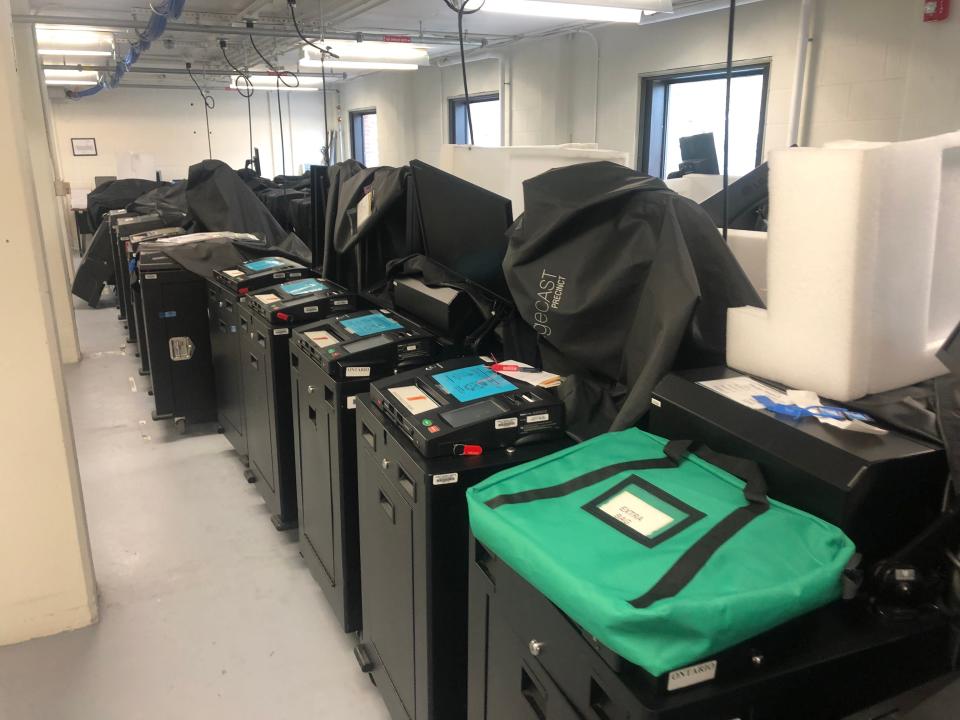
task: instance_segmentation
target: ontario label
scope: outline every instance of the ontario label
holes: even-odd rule
[[[667,687],[667,691],[673,691],[697,685],[715,679],[718,665],[718,661],[715,660],[673,671],[669,673]]]

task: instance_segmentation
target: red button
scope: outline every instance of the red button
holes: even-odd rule
[[[460,454],[464,456],[481,456],[483,453],[483,448],[478,445],[461,445],[462,450]]]
[[[249,288],[241,288],[239,291],[239,295],[244,296],[248,294],[249,292]]]
[[[275,315],[279,321],[287,321],[291,318],[290,317],[289,315],[283,312],[279,312]]]

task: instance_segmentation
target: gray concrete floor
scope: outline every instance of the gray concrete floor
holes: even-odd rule
[[[138,364],[113,307],[94,310],[77,301],[77,315],[84,360],[66,372],[100,598],[100,623],[94,627],[0,649],[0,720],[346,719],[387,720],[388,716],[373,685],[359,670],[352,654],[353,638],[344,635],[299,556],[296,533],[277,533],[257,490],[243,481],[243,467],[224,438],[216,434],[177,435],[169,423],[153,423],[146,379],[137,375]]]

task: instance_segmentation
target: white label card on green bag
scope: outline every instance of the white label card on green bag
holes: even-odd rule
[[[646,537],[651,537],[674,522],[675,519],[628,491],[625,490],[599,505],[599,509],[614,519],[640,534]]]

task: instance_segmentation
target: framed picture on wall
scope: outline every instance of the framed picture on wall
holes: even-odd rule
[[[71,140],[73,153],[74,156],[98,156],[96,141],[94,138],[72,138]]]

